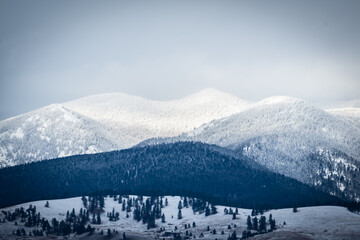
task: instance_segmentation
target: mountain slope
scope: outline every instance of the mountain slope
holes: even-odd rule
[[[272,97],[256,103],[239,113],[229,117],[213,121],[198,128],[191,132],[172,139],[155,139],[144,142],[143,144],[153,144],[158,142],[191,141],[199,141],[229,148],[249,157],[271,170],[299,180],[306,183],[320,186],[324,184],[327,188],[331,184],[331,193],[345,197],[360,200],[360,179],[357,173],[360,168],[360,129],[357,124],[345,117],[333,114],[312,106],[303,100],[287,97]]]
[[[346,119],[356,125],[360,128],[360,108],[337,108],[333,109],[327,109],[326,111],[330,113]]]
[[[335,204],[342,202],[337,198],[316,190],[295,180],[250,165],[246,157],[239,154],[237,159],[225,154],[221,148],[200,143],[182,142],[173,144],[150,146],[90,155],[82,155],[44,161],[0,169],[0,186],[2,196],[0,200],[0,206],[7,206],[22,202],[43,199],[82,195],[102,192],[133,193],[145,195],[182,195],[200,197],[215,203],[228,204],[252,208],[273,208],[299,206],[319,204]]]
[[[119,93],[96,95],[65,103],[52,105],[9,119],[0,122],[0,167],[9,166],[33,161],[79,154],[101,152],[128,148],[148,138],[155,137],[175,136],[193,129],[212,120],[228,116],[240,111],[249,104],[230,95],[211,89],[206,89],[195,94],[179,100],[164,102],[148,100],[138,97]]]
[[[64,104],[67,108],[121,131],[125,130],[138,138],[133,144],[152,137],[175,136],[193,129],[213,120],[229,116],[246,108],[248,103],[228,94],[212,89],[205,89],[195,94],[179,100],[169,101],[155,101],[119,93],[96,95],[69,102]]]
[[[121,133],[115,132],[110,128],[91,119],[76,113],[59,104],[55,104],[44,108],[13,118],[0,122],[0,167],[8,166],[30,162],[36,160],[59,157],[82,153],[91,153],[115,149],[119,147],[117,143],[120,138],[126,140],[128,136],[124,137]]]

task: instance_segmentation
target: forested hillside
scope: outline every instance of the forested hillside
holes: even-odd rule
[[[115,192],[127,194],[135,193],[145,195],[178,195],[200,197],[212,202],[250,208],[276,208],[324,204],[337,204],[341,201],[337,198],[315,190],[308,186],[290,178],[264,170],[248,163],[248,159],[244,156],[233,157],[221,148],[201,143],[181,142],[180,143],[149,146],[105,153],[88,155],[82,155],[44,161],[0,169],[1,206],[7,206],[28,201],[57,198],[99,193],[110,193]]]

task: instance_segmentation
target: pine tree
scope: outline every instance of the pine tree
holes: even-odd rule
[[[266,231],[266,218],[265,216],[261,216],[259,222],[259,231]]]
[[[217,209],[212,203],[211,208],[211,212],[212,214],[216,214],[217,213]]]
[[[271,231],[275,230],[275,219],[272,219],[270,222],[270,229]]]
[[[99,224],[101,224],[100,212],[98,212],[97,215],[96,223]]]
[[[125,198],[122,203],[122,211],[125,211],[126,209],[126,205]]]
[[[180,208],[178,211],[178,219],[182,219],[182,213]]]
[[[87,198],[84,196],[83,195],[81,199],[83,202],[83,204],[86,209],[87,207]]]
[[[49,202],[47,200],[45,206],[46,207],[48,208],[49,206]]]
[[[148,221],[147,225],[147,229],[154,228],[155,226],[155,218],[154,214],[151,214]]]
[[[182,209],[182,204],[181,199],[178,204],[178,209]]]
[[[242,239],[248,238],[247,237],[247,231],[245,229],[242,233]]]
[[[250,216],[248,216],[247,221],[247,227],[248,229],[252,229],[253,225],[252,227],[252,222]]]
[[[209,206],[210,205],[206,206],[205,212],[205,216],[209,216],[210,214],[210,210]]]
[[[253,218],[253,223],[252,226],[253,224],[253,229],[258,230],[258,220],[256,216]]]
[[[99,199],[99,205],[101,210],[104,208],[105,204],[104,200],[104,196],[100,196]]]
[[[187,197],[184,197],[183,206],[184,207],[188,208],[188,202]]]
[[[231,236],[231,238],[232,240],[236,240],[237,238],[236,231],[234,231]]]
[[[167,222],[165,220],[165,215],[163,213],[161,217],[161,222],[163,223]]]

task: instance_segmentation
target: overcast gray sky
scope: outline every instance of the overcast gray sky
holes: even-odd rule
[[[329,0],[293,1],[95,1],[33,1],[0,0],[0,120],[56,102],[62,102],[93,94],[112,92],[123,92],[152,99],[163,100],[179,98],[208,87],[216,88],[247,100],[256,100],[275,95],[286,95],[303,98],[312,102],[328,102],[360,98],[360,0],[334,1]]]

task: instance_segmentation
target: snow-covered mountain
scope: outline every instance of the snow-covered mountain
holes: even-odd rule
[[[246,108],[250,104],[231,95],[212,89],[205,89],[193,95],[174,101],[155,101],[120,93],[106,94],[91,96],[70,102],[52,105],[9,119],[0,122],[0,167],[9,166],[34,161],[78,154],[101,152],[128,148],[148,138],[155,137],[164,137],[175,136],[193,129],[213,120],[229,116]]]
[[[0,122],[0,167],[51,158],[80,154],[118,150],[131,147],[147,139],[152,138],[143,144],[189,140],[215,144],[244,154],[270,169],[307,183],[330,189],[332,194],[343,195],[360,200],[360,181],[358,176],[360,157],[360,108],[355,107],[358,101],[352,101],[330,109],[320,109],[300,99],[288,97],[271,97],[255,103],[251,103],[213,89],[206,89],[193,95],[175,101],[155,101],[120,93],[96,95],[61,104],[52,105]]]
[[[360,127],[360,107],[358,108],[351,107],[347,107],[345,108],[341,108],[327,109],[326,111],[332,114],[334,114],[347,119],[348,120],[359,127]]]
[[[54,104],[32,112],[0,122],[0,166],[10,166],[38,160],[71,155],[82,153],[92,153],[114,149],[118,147],[118,139],[122,139],[126,140],[125,136],[107,126],[72,111],[59,104]]]
[[[358,109],[345,109],[324,111],[300,99],[288,97],[272,97],[253,104],[246,109],[236,114],[219,120],[215,120],[179,137],[168,139],[155,139],[145,142],[152,144],[157,142],[190,141],[199,141],[226,147],[241,153],[253,159],[271,170],[294,178],[309,184],[331,186],[331,193],[360,200],[360,178],[357,173],[360,169],[360,129],[358,121]]]
[[[175,136],[193,129],[213,120],[229,116],[246,108],[250,104],[229,94],[223,93],[214,89],[206,89],[194,94],[179,100],[169,101],[155,101],[120,93],[104,94],[87,97],[64,104],[67,108],[121,131],[127,131],[131,135],[137,136],[139,141],[150,137],[169,136]]]

